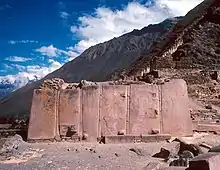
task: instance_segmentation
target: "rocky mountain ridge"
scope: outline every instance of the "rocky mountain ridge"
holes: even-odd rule
[[[158,41],[162,38],[166,36],[167,34],[180,18],[176,18],[172,19],[169,19],[159,24],[154,25],[150,25],[140,30],[135,30],[119,37],[103,43],[91,47],[84,52],[78,57],[62,66],[61,68],[48,75],[43,79],[27,85],[17,90],[2,100],[0,102],[0,113],[3,115],[18,115],[29,114],[30,110],[31,103],[33,90],[39,87],[45,79],[58,78],[62,79],[68,83],[74,82],[78,82],[83,79],[87,80],[98,81],[102,81],[106,80],[107,75],[111,74],[118,69],[124,69],[128,68],[130,64],[136,60],[144,50],[150,49],[154,41]]]
[[[158,41],[151,49],[145,51],[140,58],[133,63],[130,68],[126,70],[126,74],[129,76],[138,74],[145,69],[150,66],[150,61],[154,59],[157,61],[157,69],[162,68],[175,68],[179,69],[202,68],[214,69],[220,67],[220,42],[218,38],[220,35],[220,23],[219,19],[220,15],[220,2],[217,0],[206,0],[189,12],[183,19],[178,22],[169,33],[162,41]]]

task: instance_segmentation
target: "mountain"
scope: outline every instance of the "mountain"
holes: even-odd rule
[[[139,73],[150,65],[150,61],[154,59],[156,61],[157,69],[167,68],[188,69],[220,69],[220,18],[220,0],[205,0],[199,5],[188,13],[184,18],[177,23],[169,33],[162,41],[158,41],[152,46],[143,53],[139,59],[132,63],[125,73],[128,77],[138,75]]]
[[[14,91],[16,87],[12,84],[3,82],[1,82],[0,85],[0,99],[3,98],[8,95]]]
[[[33,90],[39,87],[43,80],[56,77],[61,78],[65,80],[65,82],[77,82],[83,79],[95,81],[103,81],[107,79],[107,76],[119,69],[125,69],[129,67],[129,65],[137,59],[143,51],[150,49],[154,42],[163,39],[177,22],[181,18],[175,18],[171,19],[168,19],[161,23],[154,25],[150,25],[140,30],[134,30],[131,32],[103,43],[91,47],[84,52],[78,57],[62,66],[61,68],[48,75],[44,78],[40,80],[33,83],[27,85],[17,90],[2,100],[0,102],[0,111],[1,115],[18,115],[29,114],[31,105],[32,97]]]
[[[19,75],[15,80],[5,79],[0,79],[0,99],[2,99],[6,97],[11,94],[11,93],[17,89],[21,88],[23,84],[29,84],[37,80],[38,79],[35,79],[31,80],[27,77],[25,80],[24,77],[20,78]]]

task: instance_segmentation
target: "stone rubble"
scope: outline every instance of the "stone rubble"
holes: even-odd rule
[[[95,82],[84,80],[82,80],[78,83],[65,83],[63,79],[57,78],[51,78],[53,79],[48,79],[44,80],[44,81],[40,87],[40,89],[48,89],[55,90],[66,89],[70,90],[80,88],[80,89],[86,86],[90,86],[105,85],[122,85],[139,84],[146,84],[146,82],[142,81],[124,80],[111,81],[103,82]]]
[[[29,159],[29,158],[34,156],[35,155],[41,151],[39,149],[35,149],[31,148],[29,144],[24,141],[23,141],[22,137],[16,134],[16,135],[6,138],[0,138],[0,163],[3,162],[5,162],[16,159],[21,161],[22,162]]]
[[[53,89],[57,90],[61,89],[63,84],[64,84],[64,80],[63,80],[59,78],[55,78],[51,79],[48,79],[44,80],[43,84],[39,87],[42,89]]]

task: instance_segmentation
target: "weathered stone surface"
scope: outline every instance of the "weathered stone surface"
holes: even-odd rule
[[[33,140],[53,139],[57,136],[58,130],[58,123],[57,102],[57,97],[58,93],[56,91],[52,90],[35,90],[33,96],[32,106],[30,119],[29,122],[28,135],[28,139]]]
[[[170,165],[168,166],[177,166],[188,167],[189,163],[189,162],[193,157],[194,159],[194,155],[191,151],[191,150],[195,151],[194,145],[186,144],[187,143],[180,141],[182,140],[174,140],[174,141],[162,147],[159,153],[156,153],[156,154],[152,156],[158,158],[163,158],[165,162],[168,162],[166,163]],[[196,154],[198,155],[197,151]]]
[[[180,158],[172,160],[169,164],[169,166],[182,167],[188,167],[189,161],[188,159],[183,158]]]
[[[68,83],[68,84],[65,89],[71,89],[69,90],[76,89],[78,85],[77,83],[76,83]]]
[[[173,141],[175,141],[180,143],[180,147],[179,154],[181,154],[185,151],[188,151],[192,152],[194,156],[198,156],[199,154],[203,154],[203,152],[199,145],[188,143],[183,140],[183,139],[178,138]]]
[[[57,90],[61,89],[63,84],[64,84],[64,80],[59,78],[54,78],[52,79],[48,79],[44,80],[44,81],[40,88],[43,89],[52,89]]]
[[[125,135],[141,136],[140,138],[142,142],[158,141],[169,139],[170,135],[175,136],[182,136],[191,135],[192,131],[192,122],[188,110],[188,99],[185,81],[180,80],[174,80],[163,85],[136,84],[126,85],[113,85],[101,84],[93,85],[91,84],[80,87],[82,88],[69,89],[51,90],[47,89],[35,90],[33,100],[31,116],[28,135],[28,139],[37,140],[52,139],[56,138],[59,141],[59,134],[62,137],[67,137],[67,132],[70,132],[69,128],[74,127],[74,133],[80,137],[90,141],[96,141],[106,136],[121,136]],[[131,139],[125,137],[121,137],[122,141],[131,141]]]
[[[160,152],[155,154],[155,155],[152,156],[158,158],[168,159],[172,157],[178,158],[178,154],[180,149],[180,143],[178,142],[173,142],[168,144],[167,144],[163,147],[161,148]]]
[[[170,155],[170,151],[166,149],[162,148],[161,148],[160,152],[155,154],[155,155],[152,156],[158,158],[168,159]]]
[[[184,153],[179,154],[179,158],[177,159],[173,159],[173,161],[171,157],[171,162],[169,159],[169,166],[176,166],[183,167],[187,167],[189,166],[189,162],[193,157],[194,159],[194,157],[193,153],[187,150],[185,151],[182,152]]]
[[[209,151],[212,147],[209,145],[205,143],[203,143],[199,145],[201,149],[202,152],[205,153],[209,152]]]
[[[156,170],[167,167],[167,164],[166,164],[162,162],[156,161],[158,162],[150,162],[142,169],[145,170]]]
[[[6,139],[3,143],[2,145],[1,143],[0,150],[0,155],[7,154],[8,154],[14,151],[15,150],[17,150],[20,144],[24,142],[21,136],[17,135],[10,137]]]
[[[131,148],[128,150],[135,153],[139,156],[149,156],[149,154],[147,154],[147,152],[141,149],[137,148]]]
[[[92,141],[97,141],[97,138],[101,136],[99,120],[99,115],[100,97],[100,86],[86,86],[82,88],[82,121],[82,133],[88,134],[87,135],[87,139],[85,140]]]
[[[80,103],[80,92],[78,89],[74,89],[72,90],[62,90],[60,91],[59,104],[59,124],[61,127],[64,126],[68,127],[73,126],[75,127],[76,133],[79,133],[79,129],[80,125],[79,126],[81,110]]]
[[[213,147],[207,152],[213,152],[220,153],[220,145],[218,146]]]
[[[189,110],[188,98],[186,81],[178,79],[180,80],[173,80],[162,85],[161,94],[162,97],[161,100],[162,107],[161,105],[162,123],[162,133],[171,134],[174,136],[191,136],[193,132],[192,129],[192,121],[190,117]]]
[[[161,134],[157,135],[151,135],[141,136],[129,135],[125,135],[109,136],[105,136],[105,143],[108,144],[126,143],[142,143],[140,142],[144,143],[157,142],[169,140],[172,137],[169,135],[164,135]]]
[[[96,84],[98,83],[89,81],[83,80],[81,80],[77,87],[77,88],[81,88],[85,86],[93,86],[98,85]]]
[[[127,99],[128,95],[127,86],[122,86],[118,85],[114,86],[110,86],[104,85],[106,86],[102,86],[102,97],[100,101],[100,109],[101,129],[102,133],[104,136],[109,135],[117,135],[119,130],[121,130],[126,129],[126,123],[127,107],[128,109],[127,103]]]
[[[194,158],[194,159],[190,161],[189,166],[190,167],[186,169],[189,170],[219,170],[220,160],[220,154],[218,153],[207,153],[205,154],[204,154]]]
[[[145,135],[141,136],[141,141],[146,143],[153,142],[166,141],[171,139],[171,135],[169,134],[158,134],[154,135]]]
[[[130,89],[129,120],[129,133],[131,134],[138,135],[142,134],[144,135],[148,134],[152,132],[152,129],[160,129],[160,111],[159,94],[159,90],[158,86],[154,85],[131,85]]]
[[[199,132],[213,132],[217,134],[220,134],[220,125],[218,124],[198,124],[195,128],[196,131]]]

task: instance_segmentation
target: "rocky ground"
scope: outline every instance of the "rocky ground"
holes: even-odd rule
[[[64,170],[73,169],[80,170],[91,169],[104,170],[108,169],[115,170],[113,169],[140,170],[151,170],[162,169],[169,166],[172,161],[177,159],[180,150],[183,151],[183,147],[189,144],[195,144],[199,146],[202,152],[208,152],[209,147],[217,146],[220,140],[220,136],[209,134],[197,134],[190,138],[182,138],[180,140],[185,142],[184,146],[179,140],[174,141],[173,140],[156,143],[125,144],[108,144],[82,143],[72,143],[68,142],[52,143],[27,143],[22,141],[21,137],[17,135],[13,137],[5,139],[1,139],[0,158],[0,170],[12,170],[16,169],[27,170],[37,169],[50,170]],[[194,154],[198,154],[196,150],[191,150],[192,156]],[[167,150],[169,154],[166,156]],[[164,148],[161,153],[161,148]]]

